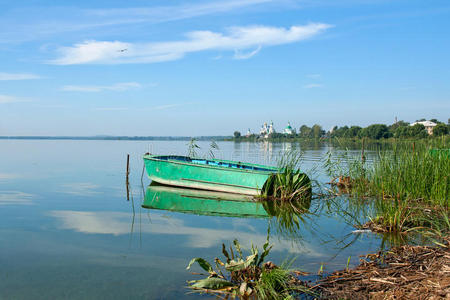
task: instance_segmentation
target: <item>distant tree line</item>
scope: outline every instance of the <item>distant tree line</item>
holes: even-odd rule
[[[399,121],[389,126],[382,124],[374,124],[364,128],[357,126],[352,126],[334,127],[332,131],[329,134],[330,137],[357,138],[363,138],[378,139],[395,137],[393,138],[424,138],[430,136],[426,130],[424,125],[420,124],[416,124],[412,126],[408,123],[404,121]],[[433,118],[431,121],[437,124],[433,129],[432,136],[440,136],[448,134],[450,130],[450,124],[445,124]]]
[[[366,127],[354,126],[346,126],[340,127],[336,126],[328,132],[322,129],[321,125],[316,124],[311,127],[304,125],[300,126],[298,133],[294,130],[293,134],[273,133],[268,138],[273,140],[284,139],[302,138],[309,139],[316,139],[328,137],[335,138],[367,138],[376,140],[390,138],[423,138],[430,137],[424,125],[420,124],[416,124],[410,127],[410,123],[403,121],[399,121],[391,125],[379,124],[373,124]],[[435,119],[429,120],[437,124],[433,129],[432,136],[442,136],[450,133],[450,118],[446,124]],[[249,139],[254,140],[260,138],[258,135],[253,134],[249,137],[241,136],[240,131],[235,131],[234,136],[235,140]],[[425,119],[421,119],[416,121],[425,121]]]

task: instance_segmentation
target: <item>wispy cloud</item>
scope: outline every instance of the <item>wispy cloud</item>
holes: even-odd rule
[[[94,108],[94,110],[99,111],[121,111],[128,110],[128,108],[126,107],[96,107],[98,108]]]
[[[226,33],[207,31],[194,31],[186,33],[186,39],[177,41],[146,43],[140,44],[117,41],[88,41],[69,47],[63,47],[58,49],[60,56],[47,63],[61,65],[86,64],[113,64],[136,63],[152,63],[177,60],[182,58],[189,53],[212,50],[224,50],[241,51],[258,47],[250,56],[255,54],[263,47],[294,43],[316,36],[332,26],[328,24],[318,23],[311,23],[303,26],[291,26],[290,28],[261,26],[235,27],[229,28]]]
[[[263,47],[259,46],[258,47],[258,48],[253,51],[247,53],[243,53],[238,50],[235,50],[234,59],[248,59],[252,57],[258,53],[261,49]]]
[[[12,96],[6,95],[1,95],[0,93],[0,104],[13,103],[22,102],[26,102],[30,101],[30,99],[21,97]]]
[[[312,79],[317,79],[321,77],[321,74],[309,74],[305,76]]]
[[[128,8],[121,8],[79,9],[72,7],[45,7],[45,14],[40,14],[42,8],[26,8],[26,12],[34,15],[34,18],[24,19],[22,9],[3,16],[0,20],[0,27],[5,30],[0,31],[0,44],[4,43],[19,42],[27,41],[69,32],[88,31],[91,35],[94,29],[116,26],[122,26],[145,23],[153,24],[180,20],[234,11],[271,2],[273,0],[234,0],[230,1],[204,1],[196,4],[191,3],[179,5],[165,6],[151,6]],[[66,16],[68,13],[76,18],[72,20],[60,16]]]
[[[186,104],[166,104],[168,105],[163,105],[152,107],[153,110],[161,110],[177,107],[184,105]]]
[[[61,90],[65,91],[78,92],[92,92],[113,91],[124,91],[132,89],[140,88],[141,84],[134,82],[126,82],[124,83],[119,83],[107,86],[90,86],[92,85],[85,86],[71,85],[67,85],[62,87]]]
[[[309,89],[316,88],[320,88],[324,86],[322,84],[310,83],[312,84],[307,84],[302,87],[304,88]]]
[[[271,0],[234,0],[232,1],[208,1],[204,3],[194,4],[185,4],[177,6],[144,7],[125,8],[99,9],[87,10],[85,14],[100,17],[109,17],[121,20],[129,20],[131,23],[134,18],[134,22],[143,22],[147,21],[154,22],[177,20],[230,11],[248,6],[257,5],[273,1]]]
[[[40,79],[41,77],[37,75],[28,73],[8,73],[0,72],[0,81],[19,80],[23,80]]]

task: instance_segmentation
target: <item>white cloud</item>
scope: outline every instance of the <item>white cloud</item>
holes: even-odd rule
[[[37,75],[28,73],[8,73],[0,72],[0,81],[13,80],[25,80],[36,79],[40,79],[41,77]]]
[[[113,91],[124,91],[132,89],[140,88],[142,86],[138,83],[134,82],[126,82],[124,83],[119,83],[107,86],[85,86],[67,85],[62,87],[61,90],[65,91],[86,92],[92,92]]]
[[[207,31],[194,31],[186,33],[186,39],[178,41],[143,43],[129,43],[117,41],[98,41],[92,40],[77,44],[71,47],[63,47],[58,50],[60,57],[48,62],[52,64],[62,65],[83,64],[113,64],[136,63],[152,63],[177,60],[189,53],[212,50],[220,50],[241,51],[257,47],[257,51],[252,54],[256,54],[263,46],[273,46],[298,42],[313,37],[331,27],[331,25],[320,23],[311,23],[303,26],[291,26],[290,28],[261,26],[235,27],[229,28],[226,33]]]
[[[12,96],[6,95],[1,95],[0,93],[0,104],[10,103],[25,102],[29,101],[29,99],[25,98]]]
[[[305,85],[302,87],[308,89],[315,88],[320,88],[324,86],[321,84],[312,83],[310,84]]]

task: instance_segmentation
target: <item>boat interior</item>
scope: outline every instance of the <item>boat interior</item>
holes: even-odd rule
[[[179,161],[184,162],[201,165],[206,165],[219,167],[228,168],[240,169],[257,171],[270,172],[274,172],[274,169],[264,168],[252,165],[239,162],[234,163],[225,161],[217,160],[212,160],[197,158],[192,158],[184,156],[158,156],[153,158],[161,160],[174,161]]]

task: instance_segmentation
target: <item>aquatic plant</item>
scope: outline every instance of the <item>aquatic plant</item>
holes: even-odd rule
[[[208,154],[210,158],[214,159],[215,157],[214,151],[219,150],[220,150],[219,146],[218,145],[213,139],[210,144],[210,145],[209,149]]]
[[[282,155],[281,156],[278,165],[280,171],[271,175],[264,184],[261,191],[261,196],[264,198],[275,198],[279,200],[288,201],[297,200],[311,195],[312,187],[312,183],[308,176],[300,171],[299,167],[302,156],[298,151],[289,151]]]
[[[422,142],[414,142],[407,147],[404,143],[394,146],[392,150],[379,151],[373,161],[367,162],[355,156],[346,159],[344,164],[339,159],[333,159],[329,153],[324,165],[329,174],[339,179],[337,186],[346,187],[339,191],[347,193],[359,198],[369,198],[373,199],[374,208],[369,216],[371,229],[375,231],[392,232],[404,232],[412,230],[417,227],[424,228],[431,228],[439,225],[440,230],[448,230],[444,223],[435,221],[449,216],[450,159],[445,152],[439,153],[431,151],[433,147],[442,148],[449,148],[448,143],[443,139],[441,145],[434,140],[433,144]]]
[[[186,144],[188,147],[188,156],[191,157],[198,157],[196,150],[196,149],[200,149],[200,145],[199,147],[196,142],[197,142],[195,138],[191,138],[191,139],[188,144]]]
[[[206,278],[199,280],[188,281],[189,287],[195,291],[219,294],[224,294],[245,299],[285,299],[290,297],[291,293],[297,291],[306,293],[309,289],[297,283],[288,268],[289,264],[283,264],[279,267],[271,262],[264,262],[273,246],[269,244],[268,237],[259,254],[258,248],[252,245],[250,255],[244,257],[241,247],[238,240],[234,240],[228,251],[226,246],[222,243],[222,253],[224,257],[224,262],[218,258],[214,259],[216,268],[214,269],[211,264],[202,258],[193,258],[189,263],[186,269],[190,269],[195,262],[210,275]]]

